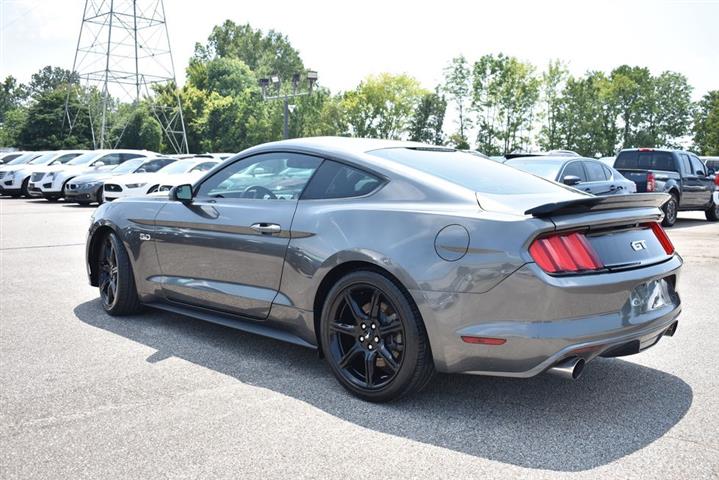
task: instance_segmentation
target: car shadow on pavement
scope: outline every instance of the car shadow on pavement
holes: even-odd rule
[[[104,313],[97,299],[77,306],[73,311],[82,322],[146,345],[157,351],[144,360],[153,363],[176,357],[232,377],[243,383],[268,389],[308,403],[334,416],[362,427],[475,456],[529,468],[563,471],[582,471],[601,466],[642,449],[661,437],[685,415],[693,401],[691,387],[676,376],[620,359],[597,359],[588,365],[582,378],[573,382],[546,375],[524,380],[464,375],[437,375],[424,391],[412,397],[391,404],[371,404],[352,397],[335,380],[326,364],[311,350],[186,317],[153,310],[132,317],[114,318]]]
[[[708,221],[704,219],[684,218],[678,217],[675,224],[667,229],[670,233],[671,230],[687,228],[698,227],[706,225]]]

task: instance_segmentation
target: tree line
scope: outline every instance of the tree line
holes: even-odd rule
[[[462,56],[453,57],[444,70],[443,82],[428,90],[410,75],[385,73],[366,77],[352,90],[334,93],[318,85],[311,95],[295,98],[288,129],[291,137],[330,135],[404,139],[477,150],[492,156],[530,149],[570,149],[584,155],[612,155],[620,148],[688,145],[703,155],[719,155],[719,90],[710,91],[698,102],[692,102],[692,88],[683,74],[669,71],[654,75],[645,67],[621,65],[610,72],[590,71],[581,76],[572,76],[563,62],[553,60],[542,70],[515,57],[490,53],[472,61]],[[172,109],[176,92],[182,103],[190,152],[217,151],[235,152],[257,144],[280,139],[283,133],[282,102],[264,100],[258,79],[278,75],[285,90],[290,88],[293,75],[307,71],[301,56],[285,35],[275,31],[266,32],[228,20],[214,28],[205,44],[198,43],[188,65],[183,88],[172,85],[156,88],[154,98],[144,100],[140,106],[113,102],[111,142],[119,147],[169,151],[160,124],[153,115],[153,104]],[[0,86],[0,145],[27,149],[92,148],[93,140],[89,117],[77,116],[69,129],[64,102],[71,102],[68,111],[81,111],[88,98],[99,98],[99,92],[83,88],[75,74],[62,68],[48,66],[37,72],[25,86],[9,75]]]

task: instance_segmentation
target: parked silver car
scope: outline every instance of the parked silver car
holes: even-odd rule
[[[415,143],[341,138],[310,138],[271,143],[248,149],[222,163],[192,185],[177,185],[166,195],[125,198],[97,208],[87,240],[87,266],[91,285],[99,287],[102,306],[112,315],[133,314],[145,305],[191,316],[321,350],[340,383],[357,396],[374,402],[391,400],[420,390],[436,371],[530,378],[547,370],[573,379],[595,357],[634,354],[674,333],[681,307],[675,288],[682,261],[659,224],[664,193],[595,197],[490,160],[449,149]]]

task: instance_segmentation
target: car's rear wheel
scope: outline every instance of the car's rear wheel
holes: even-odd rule
[[[380,273],[372,271],[357,271],[342,277],[329,292],[323,308],[321,320],[321,339],[325,355],[335,376],[345,388],[355,395],[368,401],[381,402],[390,401],[419,391],[427,384],[434,372],[434,367],[426,331],[417,307],[395,282]]]
[[[714,222],[719,221],[719,205],[714,204],[704,212],[708,221]]]
[[[127,315],[137,313],[141,308],[137,292],[131,265],[127,254],[121,242],[115,233],[108,233],[101,241],[98,258],[98,282],[102,305],[105,311],[111,315]]]
[[[678,199],[675,193],[671,193],[671,198],[664,204],[663,209],[665,215],[662,224],[665,227],[670,227],[674,225],[677,219],[678,205]]]

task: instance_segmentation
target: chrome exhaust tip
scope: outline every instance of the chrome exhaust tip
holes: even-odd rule
[[[556,364],[547,371],[548,373],[568,379],[575,380],[579,378],[582,374],[586,363],[583,358],[576,357],[572,357]]]

